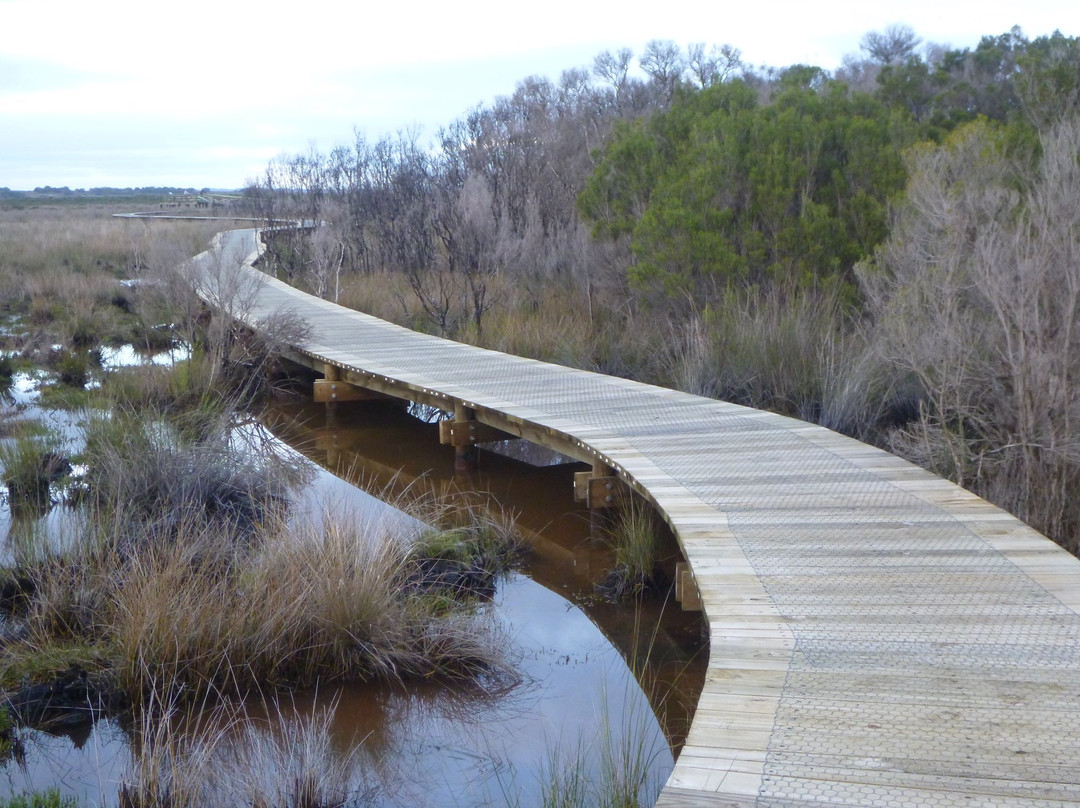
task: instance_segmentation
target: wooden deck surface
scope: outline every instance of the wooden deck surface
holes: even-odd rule
[[[339,368],[342,378],[449,409],[463,403],[482,420],[586,459],[596,457],[659,507],[676,532],[701,594],[711,640],[709,671],[689,736],[657,804],[661,806],[1053,806],[1080,805],[1080,562],[1009,514],[903,460],[820,427],[715,400],[461,345],[416,333],[309,296],[240,266],[258,253],[252,230],[226,236],[217,255],[203,257],[220,286],[246,301],[240,314],[251,324],[288,310],[311,327],[299,350],[314,362]]]

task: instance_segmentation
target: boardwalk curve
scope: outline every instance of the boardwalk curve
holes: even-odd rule
[[[225,233],[217,249],[197,259],[212,269],[200,292],[209,302],[244,299],[231,313],[253,326],[288,311],[311,329],[294,353],[330,377],[449,409],[465,407],[480,421],[608,467],[660,509],[678,537],[702,600],[710,635],[710,667],[689,735],[657,806],[1059,806],[1080,804],[1080,562],[1020,521],[960,488],[885,452],[798,420],[666,389],[484,350],[413,332],[304,294],[250,268],[261,248],[255,230]]]

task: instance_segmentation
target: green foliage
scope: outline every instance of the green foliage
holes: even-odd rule
[[[0,443],[0,466],[2,470],[2,482],[8,487],[9,504],[13,512],[38,511],[48,507],[50,499],[50,483],[65,475],[70,469],[67,460],[60,453],[60,440],[50,433],[36,434],[36,425],[30,425],[19,430],[13,440]]]
[[[933,65],[914,55],[902,63],[883,66],[878,76],[878,98],[889,106],[905,110],[921,123],[923,135],[939,141],[950,131],[981,116],[1001,122],[1024,122],[1042,130],[1075,111],[1080,103],[1080,38],[1065,37],[1059,31],[1029,41],[1018,27],[1000,35],[984,36],[975,47],[948,51]]]
[[[908,119],[867,96],[850,97],[839,84],[811,90],[817,83],[809,69],[793,72],[770,106],[758,106],[755,94],[739,81],[677,96],[669,112],[617,131],[579,201],[582,212],[602,235],[617,236],[630,232],[637,263],[627,271],[633,287],[653,302],[689,298],[699,301],[713,299],[726,285],[785,281],[807,286],[852,281],[852,266],[886,236],[886,201],[902,188],[905,174],[897,149],[914,141],[915,129]]]
[[[0,354],[0,392],[4,391],[11,385],[16,369],[16,364],[12,356],[5,354]]]
[[[54,382],[40,386],[39,403],[44,407],[52,409],[79,410],[90,406],[94,398],[93,392],[87,389],[58,382]]]
[[[0,808],[76,808],[79,803],[74,797],[62,797],[57,789],[50,789],[45,791],[27,792],[6,799],[0,798]]]
[[[1080,111],[1080,37],[1066,37],[1056,30],[1051,36],[1040,37],[1032,41],[1017,59],[1019,75],[1014,81],[1019,99],[1027,117],[1040,131],[1044,131],[1056,122],[1065,120]]]
[[[61,383],[74,388],[84,388],[90,379],[93,368],[100,367],[100,356],[99,352],[80,350],[60,350],[51,353],[49,357],[49,365],[57,373]]]
[[[0,656],[0,688],[10,691],[17,689],[29,682],[48,682],[73,667],[94,673],[106,670],[109,666],[109,649],[101,644],[68,639],[52,639],[39,645],[13,643],[4,648],[4,654]]]
[[[411,546],[413,560],[426,559],[448,561],[474,566],[490,574],[499,574],[507,571],[522,552],[522,538],[510,522],[489,517],[468,508],[455,512],[455,520],[463,523],[458,526],[443,530],[425,531]]]
[[[18,744],[18,740],[15,732],[16,728],[7,708],[0,706],[0,761],[6,760],[16,754]]]

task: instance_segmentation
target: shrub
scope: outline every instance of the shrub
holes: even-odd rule
[[[28,427],[23,427],[22,432],[9,442],[0,443],[0,464],[3,468],[2,479],[8,490],[9,506],[13,513],[35,513],[47,509],[51,502],[50,491],[51,484],[68,474],[71,468],[67,458],[61,452],[60,439],[50,434],[41,435],[27,432]]]

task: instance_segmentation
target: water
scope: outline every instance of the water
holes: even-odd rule
[[[280,451],[300,453],[311,460],[310,483],[300,494],[293,510],[305,514],[362,512],[365,518],[409,519],[373,494],[467,491],[469,499],[496,502],[514,512],[532,547],[525,569],[501,582],[488,610],[505,635],[505,649],[521,680],[505,692],[422,683],[344,686],[294,694],[270,705],[248,704],[248,718],[225,720],[229,746],[247,725],[265,716],[294,715],[309,723],[320,710],[330,709],[328,754],[346,768],[353,788],[385,806],[538,804],[541,782],[557,758],[574,759],[585,749],[595,776],[603,747],[630,748],[647,760],[650,780],[657,789],[673,765],[673,753],[682,742],[705,668],[699,620],[655,601],[636,609],[606,603],[594,590],[610,560],[606,547],[592,538],[588,512],[572,502],[572,474],[582,467],[520,446],[514,450],[531,464],[484,451],[480,474],[454,478],[452,450],[438,445],[436,425],[422,422],[395,406],[342,404],[331,421],[321,405],[294,403],[269,408],[262,416],[261,441],[271,432],[282,442]],[[0,767],[0,794],[54,786],[90,805],[116,805],[118,784],[130,767],[130,735],[115,721],[103,720],[73,736],[25,731],[26,759]],[[19,540],[20,531],[68,532],[76,511],[60,506],[35,523],[10,522],[6,510],[0,517],[0,534],[7,549]]]

